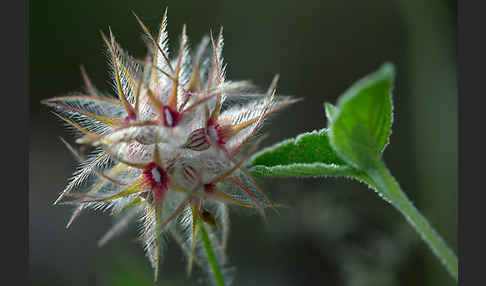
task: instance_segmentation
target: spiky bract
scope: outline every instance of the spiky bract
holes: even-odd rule
[[[265,116],[293,102],[290,98],[275,95],[275,80],[267,92],[261,92],[248,81],[231,82],[225,79],[225,67],[222,56],[223,40],[221,31],[215,41],[212,36],[204,38],[191,56],[185,26],[182,33],[178,55],[170,61],[168,56],[167,15],[166,10],[157,38],[153,37],[143,23],[137,18],[146,35],[150,38],[147,57],[143,60],[132,59],[117,43],[111,31],[109,37],[102,35],[109,52],[116,97],[103,94],[92,85],[82,67],[82,73],[86,86],[86,93],[48,99],[43,103],[55,108],[57,116],[67,123],[78,134],[77,143],[95,146],[95,151],[86,159],[67,143],[62,140],[81,162],[81,166],[55,203],[71,204],[76,206],[68,227],[85,207],[109,210],[118,217],[118,221],[99,242],[101,246],[138,216],[143,224],[141,239],[157,276],[163,233],[172,235],[189,258],[188,268],[189,274],[194,262],[206,269],[205,256],[198,250],[201,246],[197,238],[198,224],[204,222],[215,227],[208,228],[220,264],[225,265],[224,249],[228,235],[227,205],[231,204],[261,210],[275,206],[242,165],[256,144],[247,145],[260,127]],[[85,192],[74,192],[77,188]],[[75,198],[68,201],[65,197]]]

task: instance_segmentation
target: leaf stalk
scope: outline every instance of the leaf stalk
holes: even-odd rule
[[[204,250],[205,250],[207,257],[209,263],[212,271],[211,271],[215,280],[217,286],[225,286],[224,278],[223,277],[218,263],[215,256],[214,251],[207,233],[205,229],[204,222],[200,221],[199,224],[199,231]]]
[[[365,171],[367,178],[363,175],[362,179],[372,187],[397,209],[417,232],[443,264],[447,270],[456,281],[458,280],[458,262],[457,257],[436,230],[432,227],[428,221],[413,204],[401,189],[398,183],[385,165],[383,161],[379,161],[376,167]]]

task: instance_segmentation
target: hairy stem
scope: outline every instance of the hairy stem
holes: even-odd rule
[[[225,284],[219,265],[214,253],[213,248],[210,241],[206,231],[205,229],[204,222],[200,221],[202,222],[199,222],[199,229],[200,235],[203,245],[205,251],[212,271],[211,271],[218,286],[224,286]]]
[[[378,162],[376,167],[365,172],[360,178],[371,186],[389,202],[399,210],[406,219],[428,245],[456,281],[458,280],[458,261],[456,256],[452,250],[447,245],[440,235],[436,232],[423,215],[416,208],[401,189],[398,183],[382,161]]]

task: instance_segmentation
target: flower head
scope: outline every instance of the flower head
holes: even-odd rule
[[[85,207],[109,210],[120,219],[99,242],[101,246],[138,216],[143,221],[142,240],[157,277],[162,234],[171,234],[189,257],[188,270],[190,274],[193,261],[204,267],[204,257],[198,254],[197,226],[201,221],[214,226],[209,233],[220,246],[219,260],[224,263],[224,250],[228,233],[227,205],[234,205],[261,210],[268,207],[277,208],[242,165],[257,143],[250,143],[267,115],[296,101],[287,97],[275,95],[276,79],[266,92],[261,92],[248,81],[226,81],[222,55],[223,39],[221,31],[215,41],[212,36],[203,39],[192,55],[184,26],[177,56],[170,61],[168,54],[167,10],[156,39],[136,15],[140,25],[151,41],[148,46],[149,52],[144,61],[128,56],[115,40],[111,30],[108,37],[101,33],[110,54],[116,96],[105,95],[97,90],[91,83],[83,68],[82,73],[86,86],[86,93],[48,99],[43,102],[55,109],[54,114],[64,121],[78,134],[77,143],[95,146],[93,154],[86,159],[64,140],[65,144],[82,163],[79,169],[55,202],[76,206],[67,228]]]

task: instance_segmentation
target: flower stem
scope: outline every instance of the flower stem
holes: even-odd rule
[[[424,216],[416,208],[401,189],[398,183],[382,161],[378,161],[376,168],[365,171],[365,175],[360,177],[372,187],[376,189],[379,194],[399,210],[406,219],[419,234],[443,264],[448,271],[457,282],[458,279],[458,261],[456,256],[452,250],[447,245],[440,235],[435,231]]]
[[[204,249],[205,251],[212,271],[211,271],[218,286],[225,286],[225,284],[219,265],[217,261],[210,241],[206,231],[205,229],[204,222],[201,221],[199,226],[199,230]]]

